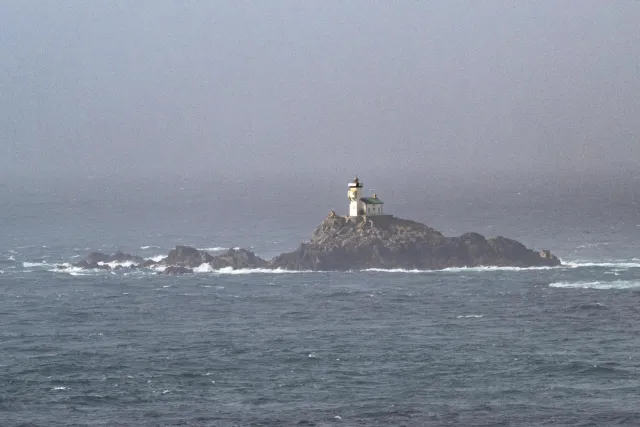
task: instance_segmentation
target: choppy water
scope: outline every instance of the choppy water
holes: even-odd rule
[[[337,273],[211,272],[175,277],[136,272],[51,271],[55,263],[71,261],[120,239],[120,246],[148,257],[166,252],[176,233],[202,247],[245,245],[244,236],[255,235],[259,254],[293,246],[299,238],[291,229],[266,227],[238,232],[246,220],[209,226],[227,231],[198,239],[200,223],[177,231],[156,233],[160,219],[146,224],[104,221],[96,233],[89,225],[95,216],[78,211],[68,224],[55,224],[56,215],[36,228],[32,219],[12,215],[0,253],[0,382],[0,425],[84,425],[256,425],[435,426],[640,425],[640,339],[637,332],[640,321],[640,251],[636,251],[637,228],[628,218],[583,232],[557,225],[545,238],[531,234],[568,261],[565,267],[546,269],[454,269],[438,272],[376,271]],[[71,229],[71,223],[85,225],[62,237],[57,231]],[[309,229],[303,221],[295,227]],[[502,228],[518,228],[512,222]]]

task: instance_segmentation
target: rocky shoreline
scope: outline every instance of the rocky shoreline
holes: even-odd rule
[[[517,241],[503,237],[486,238],[478,233],[467,233],[457,237],[447,237],[438,231],[418,222],[398,218],[388,215],[383,216],[350,218],[336,215],[333,211],[319,224],[308,242],[302,243],[295,251],[281,254],[268,261],[245,249],[232,249],[214,256],[205,251],[186,246],[175,246],[163,260],[155,261],[120,252],[110,255],[94,252],[73,266],[88,269],[123,269],[156,268],[166,274],[192,273],[195,269],[207,264],[213,271],[225,268],[240,269],[269,269],[331,271],[359,270],[372,268],[391,269],[395,268],[433,270],[456,267],[500,266],[527,267],[557,266],[561,264],[560,260],[549,251],[533,251]],[[108,264],[116,264],[115,268]]]

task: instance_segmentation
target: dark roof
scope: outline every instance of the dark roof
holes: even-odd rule
[[[359,199],[365,204],[384,204],[380,199],[371,197],[366,197]]]

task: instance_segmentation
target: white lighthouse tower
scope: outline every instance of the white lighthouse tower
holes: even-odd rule
[[[375,194],[371,197],[363,197],[363,183],[359,181],[358,177],[356,176],[353,181],[348,184],[349,212],[349,217],[368,216],[374,216],[383,215],[383,211],[382,209],[383,203]]]

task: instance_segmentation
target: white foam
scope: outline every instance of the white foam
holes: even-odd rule
[[[226,267],[218,270],[214,270],[213,272],[219,274],[237,275],[250,274],[289,274],[310,273],[314,271],[285,270],[280,268],[276,269],[264,269],[259,268],[253,269],[234,269],[230,267]]]
[[[88,275],[92,272],[96,272],[96,270],[89,270],[78,267],[63,264],[59,267],[65,266],[65,268],[61,268],[51,269],[47,271],[58,273],[65,273],[74,276],[79,276]]]
[[[476,267],[451,267],[437,270],[419,269],[391,269],[373,268],[361,270],[359,271],[370,272],[403,273],[429,273],[452,272],[482,272],[505,271],[522,271],[545,270],[561,268],[563,266],[550,267],[552,266],[528,267],[493,266],[480,266]]]
[[[23,262],[23,267],[27,268],[38,267],[43,267],[50,266],[52,265],[44,262]]]
[[[635,288],[640,287],[640,281],[632,281],[619,280],[615,281],[595,281],[589,282],[585,281],[571,282],[556,282],[548,284],[550,287],[563,288],[571,288],[594,289],[606,290],[607,289],[624,289]]]
[[[68,388],[63,386],[59,386],[57,387],[53,387],[52,391],[53,390],[67,390]]]
[[[158,248],[159,250],[160,246],[148,245],[146,246],[142,246],[139,248],[144,250],[152,248]]]
[[[214,271],[214,270],[210,264],[204,263],[199,266],[193,269],[195,270],[192,270],[196,273],[209,273]]]
[[[9,256],[8,260],[13,261],[15,261],[15,257],[12,255],[10,256]]]
[[[210,264],[204,263],[193,269],[193,273],[210,273],[222,275],[236,275],[259,274],[290,274],[309,273],[314,271],[285,270],[278,268],[279,269],[257,268],[235,269],[231,267],[226,267],[215,270]]]
[[[483,316],[484,315],[473,314],[471,315],[458,315],[457,318],[482,318]]]
[[[566,262],[564,264],[569,267],[574,268],[592,267],[615,268],[627,269],[630,268],[640,268],[640,262],[618,261],[614,260],[609,262],[578,261]]]
[[[98,262],[97,264],[101,266],[108,265],[111,269],[115,269],[116,267],[129,268],[133,266],[137,266],[139,264],[138,263],[131,261],[123,261],[121,262],[117,261],[114,261],[110,262]]]
[[[149,260],[156,262],[159,262],[166,258],[166,255],[162,255],[162,254],[154,256],[150,257],[144,259]]]
[[[208,248],[198,248],[198,250],[202,251],[215,252],[226,251],[230,248],[222,247],[212,247]]]

